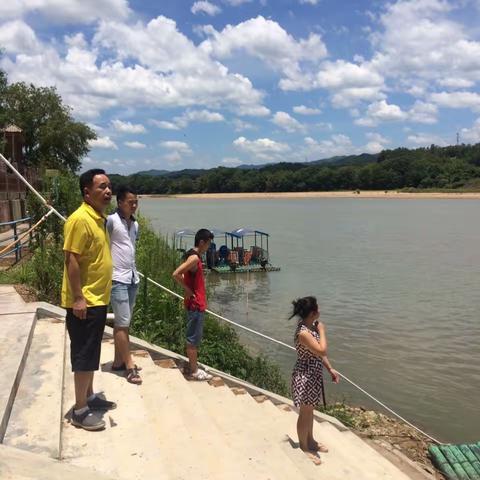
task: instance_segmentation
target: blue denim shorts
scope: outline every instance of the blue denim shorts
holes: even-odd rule
[[[139,284],[126,284],[116,281],[112,281],[111,304],[114,315],[114,326],[118,328],[128,328],[132,319],[136,296]]]
[[[203,335],[203,328],[205,312],[187,310],[187,326],[186,335],[188,344],[198,347],[202,339]]]

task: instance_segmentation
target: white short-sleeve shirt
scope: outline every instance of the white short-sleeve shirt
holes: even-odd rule
[[[139,229],[138,222],[132,217],[129,229],[127,220],[121,216],[118,210],[107,217],[107,227],[110,237],[110,242],[113,265],[113,280],[119,282],[126,284],[139,283],[140,279],[137,270],[135,260],[136,242],[138,239],[138,233]]]

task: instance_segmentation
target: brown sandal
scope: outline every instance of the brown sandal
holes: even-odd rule
[[[126,372],[126,377],[128,382],[133,384],[138,385],[142,384],[142,380],[138,372],[137,368],[131,368],[133,369],[128,369]]]

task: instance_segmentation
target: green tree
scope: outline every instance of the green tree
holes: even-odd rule
[[[0,93],[1,97],[0,103],[3,107],[3,123],[14,123],[23,129],[25,140],[25,156],[28,164],[38,166],[75,172],[81,167],[81,160],[89,151],[89,141],[96,138],[95,132],[85,124],[74,120],[71,113],[71,109],[63,103],[61,98],[53,87],[37,87],[20,82],[6,86]]]

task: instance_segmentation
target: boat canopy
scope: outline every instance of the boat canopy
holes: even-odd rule
[[[231,232],[216,227],[206,228],[213,233],[214,237],[214,242],[222,242],[227,246],[233,249],[234,247],[234,241],[235,239],[238,246],[238,240],[242,238],[241,237]],[[175,243],[178,238],[179,242],[178,248],[182,248],[182,239],[185,237],[195,237],[196,231],[188,228],[184,228],[175,232]]]
[[[195,234],[196,232],[190,229],[186,228],[185,229],[181,229],[176,231],[174,234],[176,237],[195,236]]]
[[[243,227],[235,229],[231,232],[233,236],[234,235],[239,237],[252,236],[259,235],[263,235],[268,237],[269,235],[268,233],[253,229],[254,228]]]

